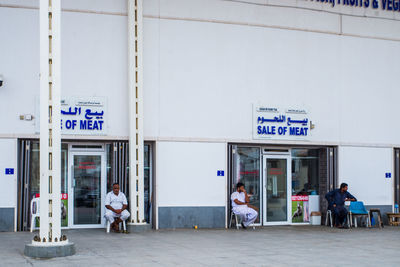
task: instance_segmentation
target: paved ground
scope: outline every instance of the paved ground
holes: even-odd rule
[[[76,244],[77,254],[69,257],[48,259],[44,260],[28,258],[23,255],[24,244],[30,242],[33,235],[27,232],[11,233],[0,233],[0,266],[154,266],[237,266],[241,265],[260,266],[341,266],[345,265],[358,266],[400,266],[400,227],[386,227],[382,230],[361,228],[348,230],[334,229],[327,227],[297,226],[276,226],[247,230],[170,230],[154,231],[137,234],[106,234],[103,229],[80,230],[71,230],[65,233]]]

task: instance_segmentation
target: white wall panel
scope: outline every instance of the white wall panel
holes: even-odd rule
[[[250,24],[291,28],[318,31],[334,32],[338,33],[340,29],[339,15],[325,12],[317,12],[310,10],[276,6],[258,5],[232,1],[198,0],[160,0],[160,17],[167,17],[197,20],[207,20],[232,23]],[[324,23],[316,23],[319,21]]]
[[[373,37],[393,39],[400,40],[400,20],[392,20],[374,19],[372,18],[366,19],[362,17],[357,17],[343,16],[342,31],[345,34]]]
[[[2,87],[0,87],[0,134],[10,134],[21,133],[25,134],[34,133],[34,121],[19,121],[19,115],[26,114],[34,114],[35,110],[35,95],[39,95],[39,21],[38,10],[7,8],[0,8],[0,36],[2,36],[0,44],[0,73],[4,78],[4,82]]]
[[[17,182],[17,141],[14,139],[0,139],[0,208],[11,207],[16,207],[17,185],[16,180]],[[14,175],[5,175],[5,168],[14,168]]]
[[[393,181],[394,177],[393,168],[393,148],[374,148],[352,147],[339,147],[339,184],[343,182],[349,184],[349,192],[353,194],[359,201],[363,201],[367,205],[393,205]],[[386,178],[385,173],[392,173],[392,178]]]
[[[85,1],[79,0],[62,0],[62,9],[77,10],[82,10],[86,11],[97,12],[120,13],[127,14],[127,0],[83,0]]]
[[[115,136],[128,136],[127,70],[127,17],[110,15],[72,12],[62,12],[62,97],[75,96],[105,96],[108,101],[108,135]],[[36,104],[35,100],[39,93],[39,24],[38,10],[32,9],[8,8],[0,8],[0,35],[8,37],[2,39],[0,46],[0,72],[5,78],[4,84],[0,89],[0,134],[35,134],[35,121],[19,121],[19,114],[35,114]]]
[[[88,14],[71,12],[63,12],[62,17],[62,80],[62,96],[103,96],[107,98],[108,102],[108,135],[115,136],[128,136],[128,84],[127,69],[128,64],[127,49],[127,17],[121,16]]]
[[[76,10],[94,12],[123,13],[127,13],[127,0],[61,0],[62,9],[72,10]],[[0,5],[17,7],[32,8],[39,8],[39,0],[0,0]]]
[[[400,70],[400,63],[392,59],[400,57],[400,43],[396,42],[330,35],[315,33],[232,25],[183,21],[160,20],[160,137],[171,137],[230,138],[251,141],[252,103],[256,103],[292,107],[307,107],[310,111],[310,117],[317,126],[312,132],[311,141],[320,142],[369,143],[373,144],[386,143],[400,143],[395,134],[400,128],[395,111],[396,103],[399,93],[391,77],[395,77]]]
[[[157,145],[157,161],[156,165],[157,171],[156,183],[157,187],[157,201],[159,207],[174,206],[226,206],[226,177],[227,173],[226,166],[226,143],[206,143],[184,142],[159,142]],[[225,170],[225,176],[217,176],[217,170]]]
[[[160,57],[159,42],[159,20],[149,19],[144,19],[144,28],[143,33],[144,45],[143,50],[144,56],[143,65],[144,71],[143,75],[144,83],[143,97],[144,101],[144,132],[145,138],[151,137],[155,137],[159,135],[159,96],[160,66],[159,61]]]

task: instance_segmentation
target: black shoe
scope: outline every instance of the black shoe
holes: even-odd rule
[[[241,225],[243,229],[247,229],[248,228],[244,226],[243,222],[242,221]]]

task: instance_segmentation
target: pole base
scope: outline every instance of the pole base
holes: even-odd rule
[[[35,244],[26,244],[25,247],[24,254],[29,257],[36,258],[47,258],[62,257],[74,255],[76,251],[74,243],[68,242],[68,243],[60,245],[60,244],[51,245],[49,244],[42,246]]]
[[[149,224],[137,224],[129,223],[128,222],[127,227],[128,232],[140,233],[141,232],[151,231],[152,229],[151,225]]]

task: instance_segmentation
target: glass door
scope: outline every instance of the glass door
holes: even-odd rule
[[[250,203],[251,207],[261,214],[261,196],[262,190],[261,171],[261,156],[259,147],[245,147],[233,146],[232,149],[232,179],[231,190],[230,194],[236,191],[236,184],[239,182],[244,183],[247,193],[250,199]],[[254,223],[256,225],[261,225],[261,216],[259,215]]]
[[[71,158],[70,193],[70,200],[69,204],[70,208],[69,217],[69,225],[74,228],[85,228],[102,227],[103,223],[105,188],[104,178],[105,174],[104,167],[104,155],[100,152],[71,152],[70,156]]]
[[[263,184],[264,182],[263,213],[263,225],[286,224],[290,223],[291,219],[290,213],[291,211],[291,200],[290,202],[291,195],[290,172],[291,174],[290,156],[282,155],[264,155],[263,159],[264,163]]]

